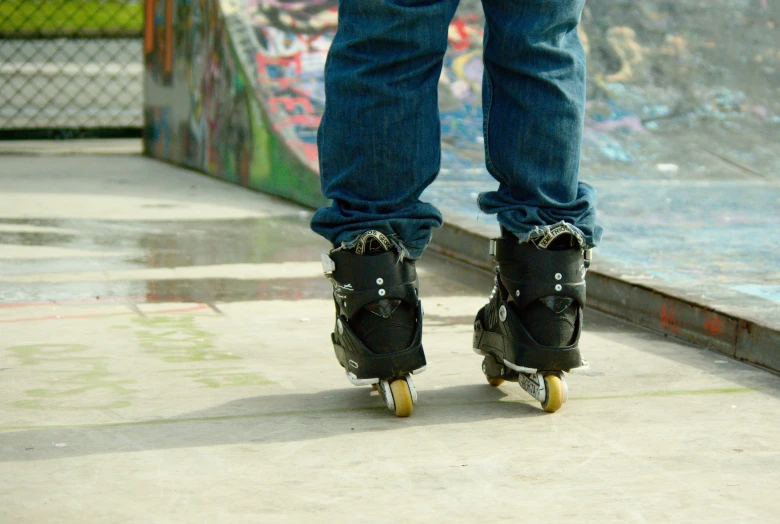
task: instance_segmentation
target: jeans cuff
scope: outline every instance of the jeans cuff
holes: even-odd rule
[[[524,243],[530,241],[539,239],[548,236],[556,236],[563,230],[571,234],[578,241],[580,248],[586,249],[594,247],[588,243],[582,231],[575,226],[564,221],[548,226],[536,226],[528,232],[520,233],[509,230],[519,239],[519,243]]]
[[[425,248],[409,248],[395,235],[386,235],[395,249],[399,254],[399,263],[408,258],[412,260],[416,260],[420,258]],[[356,246],[359,239],[359,236],[349,241],[342,241],[340,246],[334,250],[338,251],[342,249],[351,249]]]

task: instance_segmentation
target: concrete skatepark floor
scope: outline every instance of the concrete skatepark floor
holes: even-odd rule
[[[329,521],[507,521],[512,520],[725,522],[775,519],[780,455],[776,437],[780,403],[778,376],[588,310],[582,345],[592,369],[569,376],[571,399],[560,412],[548,416],[516,384],[488,387],[470,346],[473,315],[490,291],[491,276],[431,255],[419,265],[426,311],[425,346],[430,368],[415,379],[421,398],[411,419],[395,419],[370,390],[349,385],[336,362],[328,339],[333,315],[328,282],[320,275],[319,252],[328,247],[307,228],[309,210],[134,155],[114,156],[24,157],[0,156],[0,378],[0,520],[10,522],[200,521],[263,522],[322,519]]]

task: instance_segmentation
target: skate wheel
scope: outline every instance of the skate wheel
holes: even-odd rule
[[[488,382],[491,386],[496,387],[500,385],[505,381],[504,377],[505,371],[504,367],[496,362],[494,358],[490,356],[485,356],[482,365],[482,370]]]
[[[544,377],[546,393],[545,399],[542,403],[542,408],[549,413],[553,413],[560,409],[564,402],[565,398],[565,391],[563,383],[560,377],[551,374]]]
[[[407,382],[405,379],[399,379],[390,383],[390,387],[395,405],[395,413],[397,417],[409,417],[412,413],[414,404],[411,391]]]

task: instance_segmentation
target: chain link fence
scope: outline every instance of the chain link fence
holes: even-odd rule
[[[144,0],[0,0],[0,137],[50,136],[54,137],[87,136],[98,134],[139,135],[143,122],[143,44]]]

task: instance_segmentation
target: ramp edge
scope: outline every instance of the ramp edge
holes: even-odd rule
[[[596,270],[591,270],[587,279],[588,291],[587,299],[589,307],[635,324],[767,369],[774,372],[780,372],[780,330],[722,312],[703,304],[646,286],[626,281]],[[491,272],[494,264],[487,255],[489,247],[489,238],[466,230],[445,220],[443,227],[435,232],[429,249],[439,254]]]

